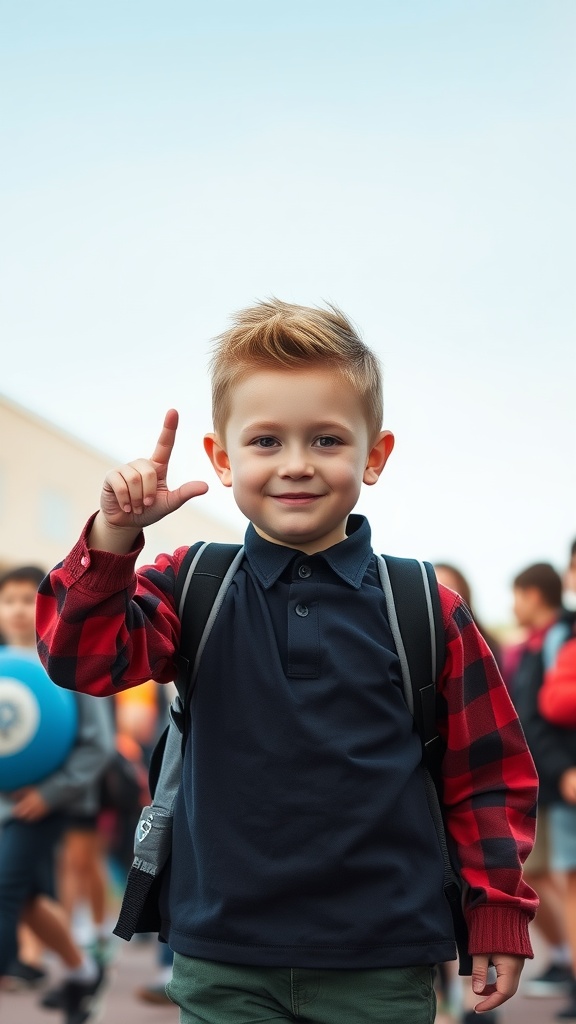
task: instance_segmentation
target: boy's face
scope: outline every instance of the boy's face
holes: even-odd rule
[[[22,580],[18,581],[13,580],[7,582],[0,590],[0,633],[8,645],[34,648],[36,643],[35,622],[36,587],[31,581]]]
[[[211,434],[205,438],[206,450],[222,482],[233,489],[236,502],[261,536],[275,543],[296,548],[310,554],[327,548],[346,538],[346,519],[356,503],[363,482],[369,485],[376,483],[395,442],[390,432],[381,432],[375,440],[370,438],[363,406],[356,390],[338,373],[320,366],[303,370],[257,370],[239,382],[234,391],[224,441]]]

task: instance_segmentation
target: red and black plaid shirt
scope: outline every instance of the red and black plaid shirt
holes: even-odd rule
[[[446,745],[443,767],[445,816],[448,830],[455,844],[467,889],[465,906],[470,933],[470,953],[533,955],[527,927],[537,908],[537,896],[522,878],[522,864],[534,841],[538,779],[518,719],[491,653],[461,599],[449,589],[439,587],[446,634],[446,661],[439,689],[441,714],[438,727]],[[180,624],[173,598],[176,575],[187,548],[179,548],[172,556],[160,555],[154,564],[133,572],[140,548],[124,556],[89,549],[85,543],[90,522],[79,541],[62,564],[55,568],[40,588],[37,607],[38,651],[50,676],[62,686],[99,696],[109,695],[152,678],[161,683],[175,678],[175,656],[179,646]]]

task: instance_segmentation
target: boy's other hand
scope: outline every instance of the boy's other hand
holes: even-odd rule
[[[140,529],[157,522],[179,508],[190,499],[206,492],[209,486],[204,481],[189,481],[174,490],[170,490],[167,483],[167,471],[175,440],[178,423],[178,412],[173,409],[167,412],[160,436],[150,459],[139,459],[118,468],[109,473],[105,479],[101,497],[101,512],[93,527],[94,536],[90,540],[91,546],[99,547],[100,530],[107,527],[111,531],[125,531],[131,537],[128,550]]]
[[[525,957],[509,954],[495,954],[489,955],[473,955],[472,983],[474,994],[486,996],[474,1008],[478,1014],[494,1009],[509,999],[517,991]],[[491,963],[496,971],[496,982],[488,983],[488,971]]]

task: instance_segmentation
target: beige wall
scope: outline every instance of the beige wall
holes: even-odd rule
[[[86,519],[96,509],[104,475],[117,464],[118,460],[92,449],[29,411],[0,396],[0,570],[31,562],[47,569],[62,559],[76,539]],[[236,541],[241,539],[238,532],[194,510],[189,504],[147,531],[146,560],[151,561],[160,550],[171,551],[178,546],[200,540]]]

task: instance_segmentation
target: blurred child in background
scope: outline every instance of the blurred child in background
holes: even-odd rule
[[[26,975],[18,958],[17,930],[21,922],[28,923],[42,944],[57,952],[64,965],[63,980],[58,991],[58,1000],[50,1004],[63,1011],[66,1024],[83,1024],[90,1019],[104,980],[104,971],[89,953],[82,951],[74,941],[63,910],[56,898],[55,859],[57,848],[65,830],[68,814],[93,815],[98,807],[98,780],[111,754],[113,739],[106,704],[75,693],[78,713],[78,728],[75,741],[64,763],[38,783],[10,793],[0,793],[0,977]],[[37,566],[25,566],[6,573],[0,578],[0,632],[11,647],[35,651],[35,604],[37,588],[45,574]]]

